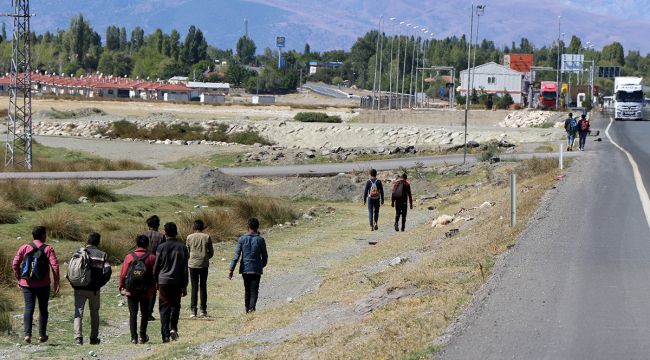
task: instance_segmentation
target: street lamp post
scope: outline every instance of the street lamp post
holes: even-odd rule
[[[409,92],[409,108],[412,108],[413,86],[413,81],[416,52],[416,43],[417,39],[416,38],[417,34],[416,30],[420,27],[418,26],[414,26],[413,29],[413,46],[411,69],[410,79]]]
[[[392,86],[392,82],[393,60],[393,50],[394,36],[391,35],[391,43],[390,47],[391,59],[389,73],[389,88],[388,105],[388,109],[391,110],[392,108],[392,93],[393,91]],[[395,17],[391,17],[390,19],[391,23],[396,19]]]
[[[373,100],[372,109],[374,110],[377,92],[377,77],[379,49],[379,37],[381,30],[381,23],[383,19],[383,15],[382,15],[379,20],[378,29],[379,27],[377,40],[376,42],[375,63],[374,73],[373,86]]]
[[[405,88],[404,90],[405,84],[405,74],[406,60],[408,45],[409,43],[408,32],[407,30],[407,35],[405,40],[404,53],[404,58],[402,76],[402,85],[401,90],[400,105],[400,109],[403,109],[403,99]],[[406,24],[407,28],[411,28],[411,24]]]
[[[560,47],[561,25],[561,15],[559,15],[558,18],[558,36],[557,40],[558,50],[557,61],[556,82],[557,86],[556,93],[556,110],[559,109],[560,97],[561,92],[560,75],[561,70],[560,67],[560,52],[561,54]]]
[[[400,76],[399,78],[400,73],[399,71],[400,63],[400,59],[402,31],[401,26],[406,22],[404,21],[403,21],[399,23],[400,27],[399,28],[398,42],[397,53],[397,58],[396,79],[396,83],[395,92],[399,94],[399,82]],[[395,103],[395,107],[397,110],[397,98],[396,96]],[[400,98],[401,100],[401,96],[400,94]],[[401,101],[400,99],[400,103],[401,105]]]
[[[382,85],[382,76],[383,70],[382,72],[383,54],[383,42],[384,38],[383,27],[383,20],[381,24],[380,22],[380,30],[379,34],[380,38],[379,62],[379,72],[378,89],[379,95],[378,110],[381,110],[382,90],[381,83]]]
[[[470,92],[469,88],[470,84],[471,62],[471,55],[473,32],[474,5],[472,2],[471,9],[470,26],[470,30],[468,48],[467,73],[467,81],[466,98],[464,118],[464,145],[463,164],[467,163],[466,162],[467,150],[467,138],[468,118],[469,104]]]
[[[480,17],[484,14],[485,6],[486,5],[477,5],[476,8],[477,23],[476,32],[476,38],[474,43],[473,58],[472,68],[476,68],[476,59],[477,47],[479,39],[479,35]],[[472,76],[471,85],[470,89],[473,89],[474,83],[474,76]]]

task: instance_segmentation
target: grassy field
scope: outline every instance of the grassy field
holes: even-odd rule
[[[18,335],[0,338],[0,356],[28,355],[34,357],[82,357],[92,349],[101,358],[300,358],[371,358],[414,359],[427,358],[439,350],[433,342],[470,300],[473,293],[488,277],[497,256],[513,245],[547,189],[553,185],[557,159],[505,163],[497,166],[481,165],[468,175],[439,175],[436,171],[424,174],[432,181],[430,187],[444,196],[419,203],[409,217],[424,220],[404,233],[396,233],[390,227],[391,208],[383,208],[380,232],[367,231],[366,209],[359,204],[298,202],[293,204],[298,214],[317,204],[316,217],[293,226],[276,227],[265,235],[270,255],[269,266],[265,269],[259,311],[251,315],[243,314],[243,287],[238,276],[232,282],[225,278],[234,243],[219,242],[210,269],[208,319],[189,319],[189,298],[183,298],[179,341],[163,345],[160,341],[158,320],[150,324],[151,345],[129,345],[128,311],[117,294],[116,276],[102,292],[102,346],[72,346],[72,301],[70,288],[65,284],[62,295],[51,301],[50,341],[47,346],[14,347]],[[21,213],[24,217],[19,224],[0,225],[0,252],[11,254],[22,241],[15,236],[26,237],[30,226],[51,211],[65,209],[110,236],[131,227],[139,231],[146,216],[157,212],[164,221],[180,221],[183,214],[194,211],[195,199],[175,198],[123,198],[116,202],[78,205],[60,204],[49,210]],[[519,175],[518,226],[509,228],[509,188],[500,180],[513,171]],[[445,227],[432,229],[429,220],[441,214],[452,214],[467,209],[461,216],[474,219]],[[314,277],[319,284],[289,302],[286,297],[294,291],[287,284]],[[52,240],[60,259],[66,259],[81,243],[68,240]],[[10,313],[14,329],[20,329],[21,320],[12,317],[20,312],[20,294],[14,290],[6,292],[18,306]],[[233,198],[211,200],[213,207],[233,207]],[[218,340],[222,345],[201,353],[200,345]],[[408,260],[396,266],[387,266],[388,261],[398,256]],[[493,208],[473,209],[486,201],[495,201]],[[451,228],[459,228],[459,234],[449,238],[444,235]],[[374,237],[380,242],[375,247],[366,243]],[[431,189],[417,189],[417,193],[428,193]]]
[[[54,171],[76,171],[133,170],[152,169],[152,168],[136,162],[127,159],[119,160],[110,160],[85,152],[44,146],[34,141],[33,146],[33,171],[41,171],[45,172]],[[2,166],[0,170],[4,172],[11,171],[24,171],[24,168],[9,168]]]

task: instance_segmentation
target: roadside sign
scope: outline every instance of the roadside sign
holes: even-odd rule
[[[563,73],[567,72],[571,72],[578,73],[583,71],[584,54],[562,54],[561,70]]]
[[[598,68],[597,77],[602,78],[612,78],[620,76],[620,67],[618,66],[599,66]]]
[[[282,48],[285,47],[285,37],[283,36],[279,36],[277,37],[276,38],[276,47]]]

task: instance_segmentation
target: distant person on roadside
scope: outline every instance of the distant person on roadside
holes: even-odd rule
[[[239,260],[239,273],[242,274],[245,290],[245,307],[246,313],[251,313],[256,311],[256,305],[261,277],[263,273],[263,268],[267,265],[268,259],[268,255],[264,238],[260,236],[259,229],[259,221],[255,218],[248,219],[248,233],[239,238],[230,267],[228,279],[232,280],[234,270]]]
[[[189,271],[191,286],[191,306],[190,304],[191,313],[190,317],[193,318],[197,316],[197,296],[200,289],[200,311],[199,316],[203,317],[207,316],[207,281],[209,266],[209,260],[214,256],[214,251],[211,237],[207,234],[203,232],[205,225],[202,220],[195,220],[193,227],[195,232],[187,237],[186,243],[189,253]]]
[[[586,116],[586,114],[582,114],[581,119],[578,123],[579,145],[579,149],[580,151],[584,151],[587,136],[590,132],[590,123]]]
[[[100,344],[99,333],[99,324],[100,320],[99,313],[101,301],[100,292],[102,287],[109,281],[112,274],[112,270],[106,253],[98,249],[100,243],[101,237],[99,233],[94,232],[89,234],[86,247],[77,251],[69,263],[68,270],[68,278],[74,290],[74,336],[76,345],[83,345],[83,315],[86,302],[88,302],[91,323],[90,344],[95,345]],[[90,273],[90,280],[88,284],[84,285],[72,280],[71,271],[74,269],[77,274],[84,271],[82,257],[84,257],[84,252],[89,260],[88,266]]]
[[[407,174],[403,173],[400,178],[394,182],[392,192],[391,203],[391,207],[394,207],[396,211],[395,221],[394,225],[395,231],[399,231],[399,221],[401,216],[401,231],[404,232],[406,222],[407,210],[410,203],[410,209],[413,209],[413,202],[412,198],[411,187],[407,180]]]
[[[131,343],[135,344],[139,343],[144,344],[149,341],[147,330],[149,319],[149,305],[150,299],[155,292],[154,272],[155,260],[155,255],[148,251],[149,243],[149,238],[144,235],[139,235],[136,239],[136,249],[125,256],[120,273],[119,288],[120,293],[128,298],[127,299],[130,317],[130,325]],[[137,331],[137,326],[138,308],[140,312],[141,319],[140,323],[140,332]]]
[[[378,230],[378,219],[380,206],[384,204],[384,193],[381,180],[377,179],[377,170],[371,168],[370,173],[370,179],[368,180],[364,189],[363,198],[364,205],[368,205],[368,212],[371,231]]]
[[[567,151],[573,151],[573,146],[578,128],[577,120],[574,118],[572,113],[569,113],[567,118],[564,123],[565,130],[567,133],[567,138],[568,142],[567,147]]]
[[[149,247],[148,249],[150,253],[155,255],[157,251],[158,246],[165,242],[165,236],[159,232],[160,223],[160,219],[157,215],[153,215],[146,220],[148,230],[142,234],[149,238]],[[152,296],[149,303],[149,321],[155,320],[155,317],[153,315],[156,299],[156,289],[154,288]]]
[[[47,239],[45,226],[38,226],[32,229],[33,242],[21,246],[14,257],[12,265],[13,272],[24,295],[24,339],[25,343],[31,343],[33,318],[36,301],[38,301],[39,309],[39,342],[43,343],[48,340],[47,327],[49,313],[48,308],[50,293],[50,269],[52,270],[54,281],[54,294],[58,294],[60,289],[60,281],[59,266],[54,249],[50,246],[45,244]]]
[[[165,224],[164,228],[166,240],[163,244],[159,245],[156,254],[154,269],[154,278],[157,284],[159,295],[159,305],[162,339],[163,343],[178,339],[178,324],[181,306],[181,298],[187,295],[187,286],[189,281],[188,270],[188,263],[189,255],[187,247],[177,239],[178,231],[175,223],[170,222]]]

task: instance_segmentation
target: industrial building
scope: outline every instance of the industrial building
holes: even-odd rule
[[[497,94],[500,96],[504,95],[506,92],[510,94],[515,104],[521,104],[522,100],[522,91],[524,83],[524,73],[516,71],[505,66],[492,62],[491,62],[472,68],[472,73],[473,83],[471,87],[477,91],[483,91],[489,94]],[[467,93],[469,87],[467,70],[460,71],[460,82],[461,80],[460,92],[464,97]]]

